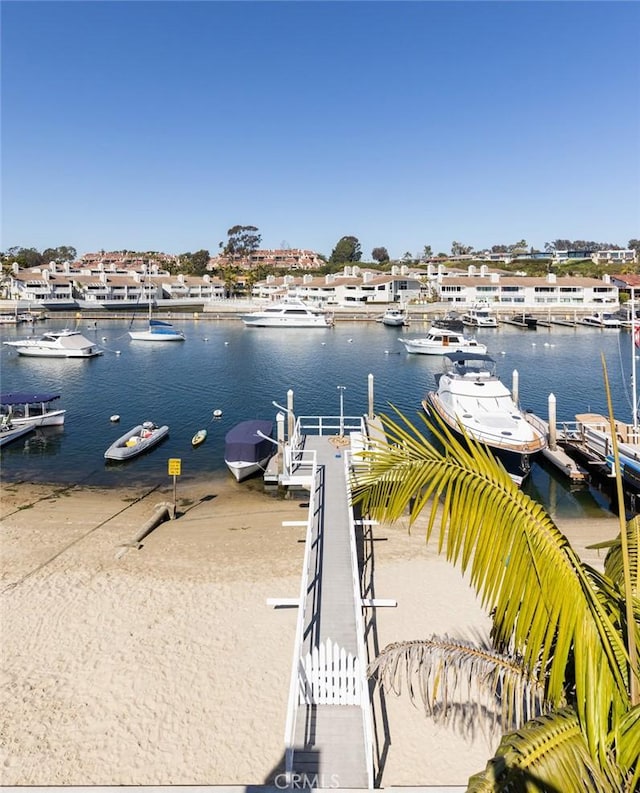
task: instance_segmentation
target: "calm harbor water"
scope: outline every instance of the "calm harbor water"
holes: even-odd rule
[[[362,415],[368,408],[368,374],[373,374],[375,411],[383,414],[391,403],[413,420],[421,412],[420,403],[442,366],[442,358],[407,354],[397,338],[424,335],[429,325],[416,321],[408,328],[391,328],[372,322],[341,322],[332,329],[247,329],[237,320],[198,320],[174,321],[186,334],[186,342],[162,345],[129,341],[129,320],[98,320],[97,326],[83,318],[76,327],[103,347],[105,355],[91,360],[21,358],[9,347],[0,347],[3,392],[28,390],[60,393],[59,406],[67,409],[65,427],[42,429],[2,449],[2,475],[5,482],[27,481],[121,486],[137,483],[157,483],[167,476],[167,459],[182,459],[182,480],[224,475],[224,435],[236,422],[249,418],[276,418],[272,401],[286,405],[287,391],[293,389],[295,412],[300,415],[339,415],[342,392],[345,415]],[[503,325],[475,333],[497,360],[500,376],[510,387],[514,370],[518,371],[521,406],[547,419],[549,393],[556,396],[558,421],[573,421],[576,412],[607,412],[600,353],[604,353],[617,418],[632,419],[630,332],[556,326],[530,331]],[[554,514],[581,516],[608,509],[609,497],[590,487],[571,485],[543,463],[536,463],[524,489]],[[106,463],[102,453],[126,429],[146,419],[170,426],[169,438],[151,452],[124,464]],[[2,342],[76,324],[54,317],[33,327],[1,327]],[[190,437],[203,426],[210,432],[205,443],[194,450]],[[121,416],[119,424],[109,421],[113,413]],[[222,418],[212,419],[213,410],[222,410]]]

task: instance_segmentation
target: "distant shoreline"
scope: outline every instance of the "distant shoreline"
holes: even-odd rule
[[[172,319],[193,320],[240,320],[240,315],[252,310],[258,310],[265,303],[247,300],[237,301],[230,300],[218,303],[195,302],[189,306],[179,305],[174,308],[165,303],[154,309],[154,313],[161,315],[170,315]],[[81,307],[70,309],[61,309],[42,307],[26,309],[35,314],[39,313],[46,314],[47,319],[120,320],[130,320],[134,314],[141,314],[141,307],[133,304],[117,308],[92,309]],[[557,321],[574,321],[594,313],[592,308],[557,308],[549,309],[526,307],[519,309],[513,306],[503,306],[494,308],[499,321],[523,313],[542,320]],[[377,321],[389,306],[400,304],[381,303],[359,306],[326,306],[327,313],[332,314],[335,322],[348,322]],[[441,303],[412,304],[405,306],[409,318],[418,321],[430,321],[444,318],[447,313],[452,312],[461,315],[470,307],[466,304]],[[15,311],[16,300],[0,300],[0,313]]]

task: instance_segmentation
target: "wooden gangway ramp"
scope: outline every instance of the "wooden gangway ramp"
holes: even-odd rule
[[[302,778],[317,788],[372,788],[373,770],[370,704],[366,673],[367,659],[365,654],[361,596],[355,537],[355,519],[349,502],[348,471],[349,439],[345,437],[308,435],[305,439],[305,453],[313,452],[315,456],[314,478],[310,485],[310,511],[305,553],[304,585],[299,606],[300,631],[298,654],[292,674],[293,707],[290,744],[287,748],[287,770],[294,780]]]

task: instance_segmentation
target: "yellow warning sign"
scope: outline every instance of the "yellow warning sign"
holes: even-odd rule
[[[168,474],[171,475],[177,476],[181,475],[181,458],[170,458],[168,461]]]

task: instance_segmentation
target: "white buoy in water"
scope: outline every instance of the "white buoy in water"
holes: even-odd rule
[[[107,341],[107,337],[102,337],[102,341],[105,342]]]
[[[113,422],[118,422],[120,419],[120,415],[116,414],[115,414],[110,417],[110,421]]]
[[[218,418],[222,416],[222,410],[218,409],[217,409],[213,411],[213,416],[214,418]]]

